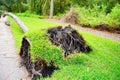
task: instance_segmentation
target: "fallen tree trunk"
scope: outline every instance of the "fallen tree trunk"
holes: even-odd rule
[[[28,30],[27,26],[15,15],[11,13],[6,12],[6,14],[5,12],[3,16],[8,16],[12,17],[21,28],[25,34]]]

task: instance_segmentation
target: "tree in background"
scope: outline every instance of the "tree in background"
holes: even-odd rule
[[[50,14],[49,18],[52,19],[53,17],[54,5],[54,0],[51,0],[50,5]]]
[[[40,15],[48,15],[49,14],[49,10],[50,4],[49,5],[50,1],[51,0],[30,0],[30,9],[31,13],[39,14]]]

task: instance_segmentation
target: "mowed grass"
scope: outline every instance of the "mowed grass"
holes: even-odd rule
[[[84,54],[82,53],[78,54],[70,55],[65,59],[63,57],[64,52],[63,51],[60,47],[55,47],[57,46],[52,45],[48,38],[47,31],[48,28],[53,27],[60,25],[60,24],[51,23],[44,20],[39,19],[35,18],[25,17],[20,17],[29,28],[29,32],[25,34],[22,31],[15,22],[11,19],[10,19],[13,23],[11,27],[12,30],[17,44],[18,50],[19,51],[21,44],[22,37],[26,35],[30,40],[31,42],[31,52],[33,60],[33,62],[36,57],[40,57],[50,62],[50,60],[54,60],[56,65],[60,67],[60,70],[54,72],[51,78],[40,78],[40,80],[120,80],[120,43],[107,39],[102,38],[94,35],[79,31],[82,35],[86,41],[88,45],[90,45],[93,51],[88,54]]]

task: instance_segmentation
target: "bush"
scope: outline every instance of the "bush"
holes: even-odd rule
[[[113,20],[112,24],[115,26],[120,28],[120,4],[117,4],[112,10],[110,14],[108,14],[108,17],[110,17],[110,20]]]
[[[118,4],[112,9],[111,13],[107,14],[106,13],[104,9],[102,10],[100,10],[98,6],[93,6],[95,7],[91,9],[91,8],[86,9],[85,7],[81,7],[77,6],[73,12],[75,12],[75,10],[76,10],[78,14],[77,19],[77,23],[86,27],[97,27],[102,24],[109,25],[106,27],[111,28],[120,28],[120,4]]]
[[[109,14],[111,18],[119,21],[120,23],[120,4],[118,4],[111,10],[113,11]]]
[[[79,24],[84,25],[90,27],[95,27],[100,24],[103,24],[104,22],[103,23],[105,16],[106,15],[102,13],[104,12],[98,12],[97,10],[93,9],[87,9],[83,7],[81,8],[77,7],[79,8],[75,8],[78,10],[79,14]]]

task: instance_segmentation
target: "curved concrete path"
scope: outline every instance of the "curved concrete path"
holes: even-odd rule
[[[16,50],[15,42],[13,38],[13,36],[11,32],[11,31],[8,26],[7,26],[3,23],[0,22],[0,80],[32,80],[28,77],[28,73],[27,70],[23,67],[25,66],[21,66],[20,63],[21,60]]]

